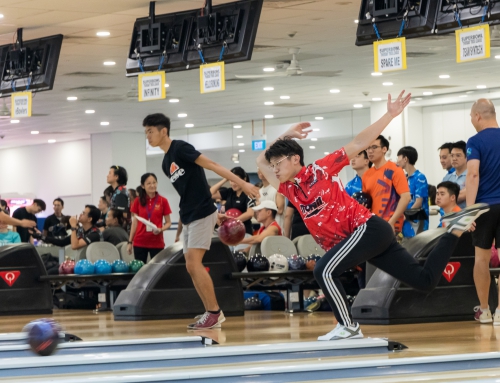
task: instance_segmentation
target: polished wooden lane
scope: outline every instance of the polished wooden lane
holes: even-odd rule
[[[133,321],[115,321],[111,312],[95,314],[85,310],[55,310],[51,317],[58,321],[68,332],[79,336],[86,341],[96,340],[183,336],[191,334],[213,337],[222,344],[233,345],[306,341],[316,340],[317,336],[330,331],[334,325],[332,314],[322,312],[289,314],[273,311],[247,311],[244,317],[228,317],[222,329],[203,331],[187,331],[186,326],[190,321],[185,319],[179,320]],[[392,353],[390,357],[439,355],[478,352],[500,351],[500,328],[489,325],[481,325],[472,320],[467,322],[434,323],[401,325],[361,326],[365,336],[387,338],[404,344],[410,348],[402,352]],[[0,316],[0,332],[19,332],[25,324],[40,316]]]

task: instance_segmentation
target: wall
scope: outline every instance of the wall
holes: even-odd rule
[[[0,195],[10,195],[14,197],[16,193],[21,194],[31,194],[37,198],[43,199],[47,204],[47,210],[38,216],[46,216],[52,214],[52,200],[58,196],[69,197],[65,212],[67,214],[76,214],[81,211],[81,207],[74,206],[71,202],[73,196],[78,196],[78,201],[91,202],[91,192],[90,143],[89,139],[79,141],[31,146],[0,150]]]

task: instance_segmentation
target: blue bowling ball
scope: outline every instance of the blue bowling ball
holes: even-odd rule
[[[95,267],[95,274],[108,274],[112,273],[112,267],[110,263],[107,261],[102,259],[97,261],[96,261],[94,265]]]
[[[121,260],[115,260],[112,264],[112,272],[115,273],[128,273],[129,271],[129,267],[127,263],[125,261]]]
[[[28,335],[28,342],[30,347],[33,352],[41,356],[47,356],[51,355],[55,352],[60,341],[60,334],[61,328],[55,321],[40,319],[29,323],[25,328]]]
[[[84,260],[79,260],[76,264],[74,269],[74,273],[80,275],[85,275],[94,274],[95,269],[93,264],[88,260],[86,259],[82,259]]]

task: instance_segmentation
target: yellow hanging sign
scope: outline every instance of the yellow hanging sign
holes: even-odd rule
[[[142,73],[138,75],[138,99],[140,102],[145,101],[150,101],[164,99],[166,98],[165,79],[165,72],[161,71],[157,72]]]
[[[483,59],[490,57],[490,32],[488,24],[481,25],[462,29],[455,31],[456,37],[456,62],[460,63]]]
[[[11,118],[31,117],[32,113],[32,91],[25,91],[23,92],[16,92],[11,94]]]
[[[202,94],[220,91],[225,91],[225,66],[223,61],[210,64],[205,64],[200,66],[200,90],[201,94]]]
[[[383,73],[384,72],[403,70],[407,70],[406,55],[406,38],[403,37],[393,39],[377,41],[373,43],[374,53],[374,71]]]

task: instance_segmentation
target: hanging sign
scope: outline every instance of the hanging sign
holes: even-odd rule
[[[252,138],[252,151],[258,151],[265,150],[266,148],[266,134],[261,134],[263,135],[253,135]]]
[[[26,91],[24,92],[16,92],[11,94],[11,118],[31,117],[32,113],[32,91]]]
[[[456,59],[457,63],[469,62],[470,61],[488,58],[490,57],[490,33],[488,24],[481,25],[462,29],[455,31],[456,37]]]
[[[162,72],[157,72],[143,73],[139,74],[138,79],[138,99],[140,102],[145,101],[150,101],[164,99],[166,98],[165,81],[165,72],[161,71]]]
[[[201,94],[214,92],[221,91],[225,91],[225,70],[224,61],[214,63],[210,64],[205,64],[200,66],[200,90]]]
[[[374,52],[374,72],[386,72],[400,70],[407,70],[406,57],[406,41],[405,37],[373,42]]]

